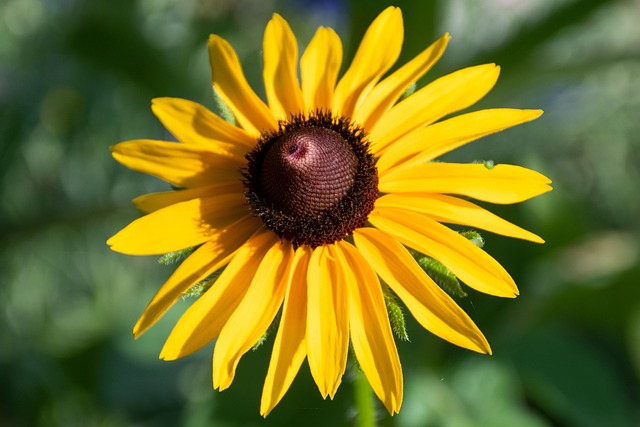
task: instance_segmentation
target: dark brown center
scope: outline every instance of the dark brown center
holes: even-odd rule
[[[253,213],[263,221],[264,225],[285,240],[291,241],[295,246],[306,245],[313,247],[332,243],[347,237],[357,228],[364,226],[378,196],[378,180],[374,157],[369,151],[369,145],[364,131],[345,118],[335,118],[328,112],[317,111],[306,115],[293,116],[289,120],[280,122],[278,131],[264,133],[253,150],[247,154],[247,168],[244,173],[247,201]]]
[[[275,208],[292,215],[312,217],[333,206],[344,197],[353,185],[357,160],[351,149],[339,134],[329,129],[313,127],[295,129],[283,135],[276,140],[266,154],[261,170],[261,182],[265,195],[272,203]]]

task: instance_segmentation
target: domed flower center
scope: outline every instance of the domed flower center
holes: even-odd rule
[[[260,178],[265,195],[275,208],[287,214],[310,217],[316,216],[321,212],[333,206],[344,197],[353,185],[357,159],[351,149],[340,135],[329,129],[314,127],[303,127],[289,131],[277,139],[268,150],[262,165]]]
[[[378,180],[374,157],[369,151],[369,145],[364,131],[345,118],[334,118],[331,113],[318,111],[305,115],[292,116],[289,120],[280,122],[278,131],[261,134],[256,147],[247,154],[248,166],[244,172],[247,201],[255,215],[263,221],[264,225],[285,240],[291,241],[295,246],[306,245],[313,247],[331,243],[348,237],[356,228],[364,226],[378,196]]]

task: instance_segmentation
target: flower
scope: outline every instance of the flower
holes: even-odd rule
[[[493,64],[470,67],[444,76],[401,100],[408,87],[427,72],[441,56],[450,38],[447,33],[402,67],[383,78],[398,58],[404,38],[401,10],[390,6],[369,27],[353,60],[341,79],[337,79],[342,59],[341,39],[329,28],[319,28],[300,59],[300,84],[297,77],[298,47],[287,21],[275,13],[265,29],[263,74],[267,101],[266,105],[248,85],[236,53],[224,39],[212,34],[208,44],[214,88],[233,114],[237,127],[193,101],[171,98],[153,99],[152,111],[179,142],[140,140],[124,142],[111,147],[115,159],[129,168],[161,178],[182,189],[141,196],[133,201],[146,215],[130,224],[107,242],[113,250],[132,255],[162,254],[196,246],[153,298],[133,329],[136,338],[150,327],[190,288],[221,270],[218,278],[181,316],[161,351],[161,359],[172,360],[188,355],[216,339],[213,356],[213,386],[221,391],[231,385],[239,359],[261,338],[281,310],[280,319],[262,396],[261,414],[266,416],[285,394],[305,358],[322,396],[333,398],[343,376],[350,344],[374,392],[392,414],[398,412],[403,398],[403,377],[384,297],[392,292],[423,327],[453,344],[481,353],[491,353],[487,340],[466,313],[422,269],[407,248],[439,261],[472,289],[499,297],[514,297],[519,293],[513,280],[493,257],[442,223],[462,225],[535,242],[543,240],[466,199],[503,204],[518,203],[551,190],[548,179],[535,171],[512,165],[456,164],[431,161],[439,156],[473,140],[537,118],[541,110],[487,109],[442,119],[473,104],[489,92],[498,78],[499,68]]]

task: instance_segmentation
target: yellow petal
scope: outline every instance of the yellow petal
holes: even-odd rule
[[[266,232],[255,235],[235,252],[230,262],[211,288],[206,291],[182,316],[174,327],[161,352],[160,358],[166,360],[173,360],[195,352],[215,339],[244,296],[265,254],[279,239],[273,232]]]
[[[489,231],[494,233],[526,240],[538,243],[545,243],[540,237],[501,218],[475,204],[459,198],[440,194],[423,193],[417,194],[388,194],[377,199],[375,203],[377,208],[391,208],[408,210],[424,214],[437,221],[444,223],[464,225]]]
[[[542,110],[496,109],[487,109],[465,114],[422,128],[417,129],[394,142],[389,147],[380,158],[377,165],[379,171],[385,171],[397,165],[406,166],[427,162],[470,142],[480,138],[535,119],[542,114]]]
[[[249,216],[229,226],[213,237],[185,259],[152,299],[134,327],[133,334],[137,338],[149,328],[172,306],[181,295],[194,285],[203,280],[228,263],[230,258],[262,225],[261,221]]]
[[[308,289],[307,312],[307,352],[310,369],[313,377],[323,398],[329,396],[333,398],[341,381],[346,365],[349,333],[348,328],[348,309],[347,292],[345,288],[343,271],[334,254],[335,245],[326,245],[315,248],[310,260],[307,277]]]
[[[376,274],[372,267],[357,249],[349,243],[340,240],[336,245],[345,259],[345,270],[350,274],[344,274],[348,279],[345,284],[348,290],[349,300],[349,313],[351,342],[360,366],[375,393],[384,404],[390,414],[398,413],[402,403],[403,393],[403,378],[400,362],[392,333],[381,287]]]
[[[221,331],[215,345],[213,359],[213,384],[215,389],[224,390],[230,386],[234,378],[237,365],[241,357],[255,345],[273,321],[282,303],[286,288],[293,248],[290,242],[284,241],[277,241],[264,256],[243,299],[231,315]]]
[[[301,246],[295,251],[286,285],[286,292],[278,332],[275,339],[268,371],[265,381],[262,395],[260,412],[262,416],[266,417],[282,398],[290,386],[306,356],[306,336],[307,296],[307,269],[312,250],[307,246]]]
[[[136,140],[120,143],[111,147],[113,157],[119,162],[131,169],[154,176],[179,186],[188,188],[209,185],[216,182],[237,180],[241,178],[239,171],[246,161],[220,155],[203,146],[171,142],[147,140]]]
[[[493,64],[487,64],[460,70],[440,78],[431,83],[397,104],[384,115],[370,131],[370,139],[372,143],[372,149],[377,153],[381,153],[387,146],[406,134],[415,129],[432,123],[447,115],[471,106],[487,94],[492,88],[496,82],[499,74],[499,68]]]
[[[180,190],[146,194],[138,197],[133,200],[134,205],[143,212],[149,213],[168,206],[181,202],[191,200],[197,198],[204,198],[222,194],[240,194],[244,192],[244,185],[239,181],[232,181],[228,182],[223,182],[204,187]]]
[[[342,61],[343,50],[340,38],[331,28],[320,27],[307,47],[301,58],[300,63],[302,90],[306,111],[317,109],[330,110],[332,103],[335,85]]]
[[[263,75],[266,95],[270,108],[277,119],[282,120],[286,119],[292,114],[297,114],[303,111],[304,105],[301,91],[297,76],[298,46],[294,35],[286,21],[279,14],[275,14],[266,27],[263,42]]]
[[[229,123],[203,106],[195,102],[183,99],[165,97],[152,100],[152,109],[154,113],[167,129],[181,142],[202,145],[231,153],[243,158],[245,150],[252,148],[256,142],[255,138],[244,130]]]
[[[199,245],[220,233],[222,229],[249,215],[249,211],[243,194],[222,194],[222,195],[182,202],[160,209],[134,221],[107,241],[112,250],[131,255],[146,255],[163,254]]]
[[[363,38],[351,64],[337,85],[333,101],[332,113],[337,116],[351,117],[359,105],[359,101],[365,97],[386,71],[388,71],[398,58],[402,46],[404,31],[401,10],[396,7],[388,7],[370,25]]]
[[[386,208],[375,210],[369,217],[369,221],[377,228],[389,234],[403,244],[439,261],[451,270],[455,275],[469,286],[481,292],[502,297],[514,297],[519,293],[512,278],[498,262],[463,236],[430,218],[410,211]]]
[[[239,60],[236,53],[227,41],[216,35],[211,35],[208,44],[213,86],[218,92],[225,103],[231,110],[239,124],[248,132],[254,136],[259,136],[262,131],[275,130],[277,127],[277,123],[271,111],[255,93],[246,80]]]
[[[427,164],[395,169],[380,175],[379,190],[385,193],[444,193],[461,195],[488,202],[502,204],[518,203],[547,192],[551,190],[550,180],[543,175],[532,170],[518,166],[501,164],[490,169],[481,164],[428,163]]]
[[[428,277],[404,247],[395,240],[379,230],[371,228],[361,228],[355,230],[353,236],[357,248],[376,271],[380,278],[385,281],[404,303],[415,318],[423,327],[438,336],[458,346],[482,353],[491,353],[488,342],[481,332],[465,312],[441,289]]]
[[[445,34],[441,38],[426,49],[420,54],[386,78],[375,87],[362,103],[355,113],[354,120],[366,129],[373,129],[378,120],[386,113],[407,89],[410,85],[422,77],[439,59],[443,53],[450,38],[449,34]]]

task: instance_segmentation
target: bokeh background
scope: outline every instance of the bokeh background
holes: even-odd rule
[[[475,107],[544,108],[542,119],[481,140],[446,157],[458,161],[488,160],[531,167],[553,178],[555,191],[520,205],[495,207],[494,211],[546,238],[544,246],[485,234],[486,249],[512,273],[522,292],[515,301],[486,297],[475,292],[459,301],[492,342],[494,356],[477,355],[436,339],[413,322],[408,325],[411,342],[398,342],[405,378],[405,400],[401,413],[391,419],[378,403],[380,426],[439,426],[640,426],[640,189],[640,3],[636,0],[457,0],[451,1],[313,0],[297,1],[251,0],[0,0],[0,426],[346,426],[354,424],[352,376],[347,375],[334,401],[322,401],[305,364],[286,397],[265,421],[258,415],[259,399],[271,348],[269,343],[243,357],[233,386],[222,394],[211,390],[211,346],[183,360],[168,363],[157,359],[164,340],[189,301],[180,302],[150,331],[134,342],[130,331],[136,319],[173,267],[159,265],[154,257],[130,257],[110,252],[104,241],[139,214],[129,201],[139,194],[167,189],[164,182],[130,171],[111,160],[109,145],[134,138],[171,138],[149,111],[150,98],[166,96],[186,97],[214,108],[205,42],[212,31],[228,39],[237,50],[251,83],[261,91],[261,33],[274,10],[290,21],[302,50],[319,24],[333,27],[342,36],[349,58],[370,20],[391,3],[403,7],[406,30],[402,64],[446,31],[454,36],[442,61],[420,84],[463,67],[493,61],[503,66],[499,85]]]

